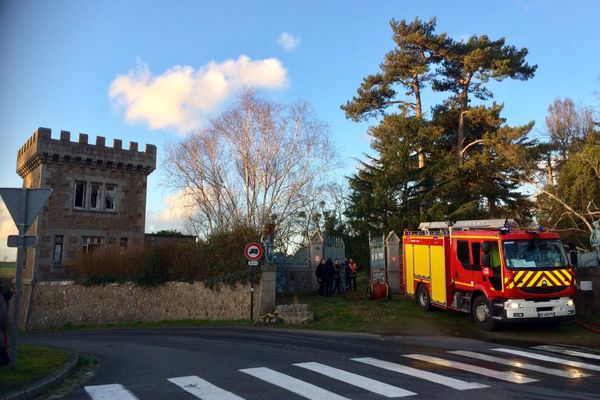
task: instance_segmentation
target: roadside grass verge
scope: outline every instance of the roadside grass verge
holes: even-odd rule
[[[68,358],[68,353],[60,349],[23,344],[19,346],[17,352],[16,371],[13,372],[12,369],[7,366],[0,368],[0,395],[8,394],[52,373],[65,364]]]
[[[315,318],[314,322],[300,327],[306,329],[372,333],[386,335],[436,336],[463,337],[501,343],[520,345],[531,345],[537,343],[551,343],[573,345],[600,349],[600,335],[585,329],[572,322],[564,322],[559,324],[545,323],[531,323],[519,325],[505,325],[499,331],[490,332],[482,331],[471,321],[468,315],[464,313],[442,310],[424,311],[413,301],[399,295],[393,296],[392,300],[368,300],[366,294],[367,281],[365,276],[359,277],[358,291],[327,297],[310,294],[282,297],[278,298],[278,304],[295,303],[307,303]]]

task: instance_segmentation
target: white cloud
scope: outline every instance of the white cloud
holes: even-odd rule
[[[163,209],[157,212],[148,211],[146,232],[154,232],[165,229],[175,229],[181,231],[185,231],[185,221],[194,213],[194,203],[188,194],[189,192],[185,190],[181,190],[166,197],[163,202]]]
[[[126,121],[130,123],[146,123],[151,129],[174,128],[182,133],[198,127],[206,115],[213,111],[233,93],[243,87],[269,89],[283,88],[287,86],[287,71],[279,60],[274,58],[253,61],[243,54],[236,60],[232,59],[219,63],[213,61],[197,70],[189,66],[173,66],[160,75],[153,75],[146,64],[140,63],[126,75],[120,75],[111,82],[109,96],[119,110],[123,110]]]
[[[292,51],[300,45],[301,39],[294,36],[286,32],[282,32],[277,41],[277,42],[286,52],[290,52]]]
[[[16,260],[16,249],[12,248],[8,248],[6,244],[7,238],[10,235],[18,234],[18,231],[3,201],[0,201],[0,261],[4,261],[6,257],[8,261]]]

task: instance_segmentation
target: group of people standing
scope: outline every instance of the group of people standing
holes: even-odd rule
[[[322,258],[315,271],[316,276],[319,284],[319,289],[318,294],[324,296],[331,296],[337,292],[341,294],[344,292],[352,290],[356,291],[356,274],[358,267],[356,263],[353,259],[344,259],[344,263],[342,265],[337,257],[333,262],[331,258]]]

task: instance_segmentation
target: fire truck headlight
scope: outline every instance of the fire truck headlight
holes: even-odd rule
[[[510,306],[511,309],[515,309],[524,308],[524,305],[519,303],[511,303]]]
[[[567,306],[571,307],[574,306],[574,302],[573,299],[569,299],[567,302]]]

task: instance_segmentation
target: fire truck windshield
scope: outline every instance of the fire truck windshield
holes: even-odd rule
[[[543,269],[557,267],[565,267],[568,265],[564,249],[560,240],[538,239],[527,239],[525,240],[508,240],[503,242],[504,255],[506,266],[511,269]]]

